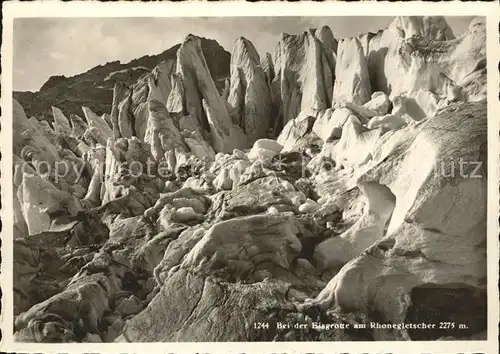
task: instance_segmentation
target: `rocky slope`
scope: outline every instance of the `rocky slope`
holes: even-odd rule
[[[189,34],[177,50],[176,60],[165,60],[135,82],[115,82],[107,111],[95,113],[91,107],[82,107],[83,117],[53,107],[54,126],[27,116],[21,104],[14,100],[14,262],[15,338],[23,342],[104,342],[321,340],[325,341],[484,339],[486,327],[486,271],[487,127],[484,23],[476,18],[465,33],[456,38],[442,17],[397,18],[385,31],[338,41],[327,27],[295,35],[281,35],[274,54],[259,55],[250,41],[239,37],[234,46],[230,64],[230,77],[219,92],[202,39]],[[454,322],[458,326],[443,329],[373,328],[372,324],[404,324]],[[277,322],[291,324],[279,330]]]

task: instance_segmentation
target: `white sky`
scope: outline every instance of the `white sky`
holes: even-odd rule
[[[266,52],[273,52],[279,36],[283,32],[293,34],[302,32],[308,29],[328,25],[337,39],[386,28],[392,22],[392,17],[237,17],[204,18],[194,17],[192,18],[36,18],[16,19],[14,23],[14,65],[13,87],[15,91],[37,91],[50,76],[57,75],[73,76],[101,64],[119,59],[124,63],[147,54],[157,54],[181,42],[188,33],[217,40],[230,53],[235,39],[242,36],[252,41],[261,56]],[[446,17],[456,35],[465,31],[472,17]]]

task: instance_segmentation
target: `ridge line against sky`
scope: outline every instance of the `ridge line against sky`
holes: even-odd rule
[[[13,87],[14,91],[37,91],[51,76],[62,75],[69,77],[85,72],[93,67],[117,60],[126,63],[146,55],[156,55],[179,43],[190,33],[215,40],[227,51],[231,52],[234,41],[242,35],[253,43],[261,57],[267,52],[273,53],[281,33],[298,34],[310,28],[318,28],[324,25],[330,26],[336,39],[354,36],[387,28],[395,17],[371,16],[338,17],[233,17],[149,18],[22,18],[14,20],[14,36]],[[473,17],[445,17],[456,36],[465,31]]]

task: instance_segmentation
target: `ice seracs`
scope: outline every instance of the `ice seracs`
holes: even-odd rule
[[[332,101],[335,106],[339,106],[346,102],[352,102],[358,105],[362,105],[369,101],[371,96],[372,91],[369,77],[369,73],[364,51],[359,39],[355,38],[339,40],[337,59],[335,70],[335,80]]]
[[[418,95],[434,96],[433,100],[437,102],[444,100],[449,102],[458,101],[467,101],[469,95],[471,101],[479,101],[485,98],[484,92],[475,85],[471,85],[471,77],[481,81],[485,74],[486,52],[485,31],[484,22],[480,19],[474,19],[466,32],[456,38],[451,29],[443,17],[397,17],[387,29],[380,32],[369,42],[368,66],[373,90],[382,91],[389,95],[391,100],[398,96],[405,95],[409,98],[413,98]],[[431,114],[435,113],[436,108],[428,104],[429,99],[415,103],[425,112]]]
[[[269,85],[264,71],[260,63],[260,57],[252,43],[245,38],[242,37],[237,39],[234,44],[231,59],[231,84],[229,94],[227,99],[231,110],[230,112],[234,121],[241,127],[250,143],[258,139],[267,137],[269,129],[274,119],[274,108]]]
[[[71,133],[71,127],[69,121],[60,109],[54,106],[52,106],[52,111],[54,119],[54,125],[56,132],[56,133],[70,135]]]
[[[337,139],[341,137],[342,132],[342,128],[349,118],[359,122],[359,119],[355,116],[353,111],[345,107],[341,107],[343,108],[331,109],[331,108],[319,114],[318,118],[316,119],[312,128],[313,132],[325,142],[331,139]]]
[[[273,56],[275,76],[272,83],[273,96],[276,104],[280,107],[279,116],[276,126],[280,130],[291,120],[297,117],[300,111],[307,109],[325,109],[331,106],[337,42],[328,26],[318,30],[311,30],[298,35],[282,34]]]
[[[216,76],[213,64],[221,52],[206,49],[201,38],[190,34],[177,49],[177,61],[167,60],[133,80],[114,86],[110,113],[84,108],[84,120],[54,109],[54,127],[35,116],[28,119],[20,105],[13,101],[13,189],[15,338],[20,341],[200,341],[297,340],[436,340],[443,336],[457,336],[457,332],[387,331],[299,331],[294,330],[249,332],[241,318],[249,318],[251,322],[286,321],[311,323],[311,312],[329,325],[373,321],[384,323],[439,323],[452,313],[454,321],[471,325],[459,336],[483,338],[486,325],[487,116],[484,20],[474,19],[467,30],[456,38],[442,17],[400,17],[387,30],[337,41],[328,27],[313,29],[298,35],[281,35],[274,56],[258,53],[250,41],[240,37],[234,45],[229,77]],[[64,163],[73,168],[64,174]]]
[[[150,87],[150,97],[148,99],[148,109],[149,115],[144,140],[147,143],[151,145],[153,155],[157,161],[164,157],[166,150],[179,149],[187,151],[186,141],[178,128],[174,123],[172,118],[166,108],[166,98],[161,95],[161,91],[159,86],[155,83],[153,78],[149,78],[148,83]],[[151,94],[156,91],[160,91],[156,94]]]
[[[233,124],[226,105],[218,92],[210,73],[200,45],[200,41],[198,37],[191,35],[185,39],[178,52],[177,69],[177,73],[181,78],[184,91],[184,98],[183,100],[186,104],[186,111],[195,121],[202,131],[205,130],[211,132],[211,140],[212,146],[216,151],[231,152],[233,149],[245,147],[247,143],[245,135],[240,127]]]
[[[107,139],[113,137],[113,131],[112,129],[105,120],[98,116],[87,107],[82,107],[85,116],[89,126],[89,132],[100,145],[106,146]]]

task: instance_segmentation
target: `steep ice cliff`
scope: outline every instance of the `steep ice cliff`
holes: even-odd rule
[[[274,65],[275,77],[272,83],[273,94],[276,103],[280,108],[278,127],[282,127],[297,116],[301,110],[310,108],[319,110],[331,107],[331,102],[336,61],[337,42],[328,26],[317,30],[313,30],[297,35],[282,34],[274,53]]]
[[[261,138],[267,137],[269,133],[269,129],[274,126],[274,108],[269,83],[267,79],[266,74],[261,64],[259,55],[251,42],[244,38],[239,38],[234,45],[231,58],[231,84],[229,94],[227,99],[231,110],[231,114],[234,122],[240,126],[251,143]],[[269,75],[272,75],[272,67],[268,67]],[[273,64],[269,62],[268,66]]]

